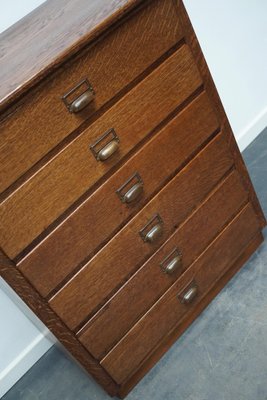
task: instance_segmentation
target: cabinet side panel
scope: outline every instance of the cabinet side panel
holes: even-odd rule
[[[94,378],[111,396],[117,395],[118,387],[107,373],[103,369],[99,364],[83,347],[67,327],[62,322],[30,284],[21,274],[10,259],[0,250],[0,275],[15,291],[30,308],[45,324],[58,339],[66,348],[70,353]]]
[[[204,57],[202,51],[183,3],[181,0],[172,0],[176,6],[177,16],[182,24],[185,35],[185,39],[192,52],[201,75],[204,82],[204,86],[213,104],[215,112],[217,113],[222,129],[227,133],[229,146],[234,158],[236,167],[239,172],[244,185],[249,194],[250,200],[258,217],[261,228],[263,228],[266,224],[266,220],[251,181],[246,167],[240,152],[230,125],[213,80]]]

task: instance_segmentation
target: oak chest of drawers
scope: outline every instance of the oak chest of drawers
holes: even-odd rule
[[[1,36],[2,56],[0,63],[1,88],[0,153],[1,175],[0,237],[1,255],[0,274],[49,328],[83,367],[112,395],[125,396],[190,324],[242,265],[262,241],[261,231],[265,224],[265,220],[211,77],[182,2],[177,0],[120,0],[114,1],[50,0]]]

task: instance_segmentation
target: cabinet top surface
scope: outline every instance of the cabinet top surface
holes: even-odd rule
[[[48,0],[0,35],[0,110],[7,106],[28,89],[45,76],[62,62],[75,53],[92,40],[133,7],[144,0]]]

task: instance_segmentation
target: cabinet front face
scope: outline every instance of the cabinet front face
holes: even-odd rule
[[[3,141],[0,151],[0,162],[1,168],[0,183],[0,191],[4,191],[8,187],[70,134],[93,116],[100,109],[139,77],[148,68],[181,40],[183,35],[180,21],[176,18],[175,7],[172,0],[157,0],[128,16],[126,21],[113,29],[100,40],[87,46],[73,58],[59,67],[55,73],[50,75],[44,82],[40,83],[18,103],[16,108],[1,124],[1,133]],[[80,99],[81,94],[91,92],[91,86],[94,93],[86,107],[74,110],[75,100]],[[78,0],[76,7],[84,14],[81,18],[90,18],[88,3]],[[26,48],[34,64],[35,60],[31,54],[34,48]],[[98,11],[101,15],[102,2],[107,2],[100,0]],[[10,87],[14,86],[10,75]],[[62,6],[62,14],[64,14],[64,3]],[[53,22],[53,15],[49,16]],[[57,28],[62,31],[62,26]],[[66,36],[69,32],[63,32]],[[77,20],[77,30],[79,29]]]
[[[75,43],[76,49],[62,46],[69,59],[47,60],[47,75],[38,77],[33,87],[4,111],[0,120],[1,132],[0,158],[1,166],[0,242],[1,252],[0,273],[78,361],[112,395],[125,396],[183,332],[241,266],[262,241],[261,229],[265,226],[265,220],[211,77],[182,3],[174,0],[152,0],[144,2],[121,0],[99,24],[96,31],[85,31]],[[84,11],[79,22],[105,11],[104,0],[88,5],[85,0],[76,0]],[[27,32],[32,32],[33,26],[29,25]]]

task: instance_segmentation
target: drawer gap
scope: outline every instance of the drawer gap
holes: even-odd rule
[[[40,235],[39,235],[24,249],[18,255],[14,257],[14,262],[18,263],[40,243],[59,225],[72,214],[74,210],[84,203],[89,196],[95,191],[117,170],[126,162],[146,143],[170,122],[175,117],[180,113],[196,98],[205,90],[202,84],[198,89],[194,92],[170,114],[154,129],[141,141],[124,157],[112,168],[94,184],[78,199],[47,227],[43,231]],[[203,145],[194,152],[193,155],[188,158],[187,163],[219,133],[219,129],[217,129]],[[174,175],[182,169],[185,165],[185,162],[172,176],[167,182],[172,179]],[[150,196],[150,200],[153,196]],[[119,228],[116,232],[121,228]]]
[[[171,56],[174,53],[186,44],[184,38],[183,38],[169,49],[148,67],[139,75],[135,79],[129,83],[111,99],[108,101],[101,107],[90,117],[84,121],[81,125],[61,141],[52,149],[48,152],[22,175],[0,194],[0,203],[6,199],[16,190],[28,180],[40,169],[44,166],[58,153],[73,141],[86,129],[99,118],[109,109],[130,91],[139,83]]]
[[[176,229],[172,232],[167,240],[179,229],[184,225],[192,218],[194,214],[196,214],[205,202],[209,200],[210,197],[222,186],[225,181],[232,173],[237,172],[234,167],[228,171],[222,179],[203,201],[202,203],[197,206],[181,225]],[[207,244],[206,248],[193,260],[183,273],[189,269],[192,264],[196,261],[196,259],[200,257],[202,253],[204,253],[206,249],[221,233],[241,211],[247,203],[247,201],[240,204],[240,206],[236,212],[231,216],[231,220],[227,220],[222,226],[220,230],[218,231],[216,236],[212,237]],[[104,307],[107,301],[103,301],[101,305],[91,312],[77,327],[74,331],[79,337],[87,328],[87,325],[95,314],[97,312],[103,307]],[[108,299],[105,299],[109,301],[116,295],[117,291],[123,289],[124,285],[128,282],[128,280],[138,273],[138,272],[149,259],[153,257],[152,254],[145,262],[129,277],[127,279],[121,286],[116,288],[116,289]],[[157,253],[160,249],[165,246],[165,241],[160,248],[156,250]],[[139,316],[135,323],[144,315],[147,311],[145,313]],[[180,275],[176,278],[178,279],[182,276]],[[161,296],[161,295],[155,300],[157,301]]]
[[[190,314],[188,318],[182,318],[179,324],[175,325],[172,330],[168,333],[164,339],[160,341],[157,345],[144,359],[138,370],[136,370],[121,384],[119,394],[124,398],[148,371],[164,354],[174,343],[200,314],[209,304],[211,299],[215,297],[225,285],[238,271],[257,249],[263,240],[263,234],[259,233],[254,236],[248,245],[234,262],[227,272],[223,275],[221,279],[206,295],[197,306],[195,310]]]
[[[189,281],[196,279],[197,284],[200,280],[201,288],[199,293],[200,299],[195,306],[189,307],[186,312],[186,305],[183,312],[181,307],[181,316],[178,321],[173,321],[163,337],[159,337],[157,341],[144,356],[141,361],[140,356],[143,350],[139,353],[140,362],[127,374],[121,373],[126,376],[119,382],[121,383],[129,379],[146,359],[150,356],[152,350],[154,351],[166,337],[178,326],[194,312],[200,314],[196,310],[202,302],[217,285],[222,280],[225,275],[231,277],[231,270],[238,259],[246,256],[246,250],[259,232],[259,225],[251,204],[248,202],[230,223],[215,239],[197,259],[193,262],[191,273],[186,275],[186,279],[183,278],[181,287]],[[239,249],[234,250],[233,245],[226,259],[231,256],[231,261],[224,265],[225,261],[222,262],[219,270],[212,274],[213,278],[208,288],[204,283],[205,279],[198,272],[203,271],[207,275],[213,269],[209,267],[209,261],[214,262],[214,258],[219,246],[225,241],[229,241],[229,234],[234,232],[237,237],[239,227],[244,227],[245,222],[249,225],[248,218],[251,223],[246,236],[243,231],[239,245]],[[140,321],[131,328],[134,332],[143,327],[150,321],[155,318],[155,314],[159,308],[166,304],[167,299],[174,299],[174,294],[179,292],[179,286],[177,290],[177,283],[174,283],[162,297],[151,307]],[[109,365],[113,365],[111,360],[121,347],[122,349],[128,339],[131,347],[131,334],[123,337],[113,349],[101,360],[100,364],[111,373]],[[208,276],[208,282],[212,279]],[[117,362],[114,357],[113,362]],[[115,380],[118,382],[120,378]]]
[[[109,238],[102,242],[100,246],[96,247],[96,249],[79,263],[72,271],[72,272],[65,277],[61,282],[61,283],[54,288],[46,297],[46,299],[50,301],[55,295],[57,292],[61,290],[70,279],[74,276],[86,265],[88,261],[98,253],[101,249],[103,247],[108,243],[114,234],[113,232],[113,234],[109,236]],[[215,186],[223,180],[227,175],[229,173],[234,169],[233,164],[220,179],[215,185],[212,189],[213,190]],[[205,148],[201,147],[200,151],[204,150],[207,145],[218,136],[219,136],[220,132],[216,133],[213,139],[207,142]],[[119,226],[119,230],[115,232],[118,233],[125,224]],[[191,214],[196,208],[195,206],[195,208],[191,210]],[[146,260],[150,257],[148,257],[142,262],[146,262]],[[140,268],[143,263],[140,265],[136,268]],[[127,276],[127,281],[129,278],[132,274],[129,276]],[[116,291],[118,288],[117,286],[114,290]],[[174,178],[173,176],[173,178],[169,180],[169,182]],[[206,197],[202,200],[205,201]],[[174,232],[170,232],[171,235]],[[179,169],[178,173],[181,171]],[[132,217],[128,219],[132,219]],[[128,220],[126,223],[129,222]],[[166,181],[165,184],[166,186]],[[102,305],[104,304],[103,302]],[[95,309],[94,312],[96,311]]]

